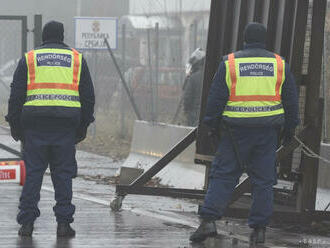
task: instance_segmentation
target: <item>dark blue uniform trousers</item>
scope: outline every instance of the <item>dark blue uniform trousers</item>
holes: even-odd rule
[[[40,199],[40,192],[44,173],[48,166],[50,167],[52,181],[55,191],[55,196],[56,204],[53,209],[56,217],[57,222],[65,223],[69,223],[73,222],[73,215],[75,211],[75,206],[71,203],[72,197],[72,178],[76,176],[77,172],[77,164],[75,158],[75,139],[76,133],[75,129],[65,129],[58,131],[47,131],[25,130],[24,135],[24,149],[23,156],[26,168],[26,180],[20,197],[19,212],[17,216],[17,222],[20,224],[33,223],[36,218],[40,216],[40,212],[38,208],[38,203]]]
[[[271,127],[253,128],[236,128],[232,128],[232,135],[236,141],[241,159],[245,164],[252,183],[252,200],[253,200],[248,223],[251,228],[267,226],[273,211],[273,185],[276,184],[276,175],[275,160],[277,144],[277,130]],[[211,166],[208,189],[203,207],[200,209],[199,214],[202,219],[211,220],[221,219],[226,207],[230,200],[235,187],[238,183],[239,179],[243,172],[239,164],[234,151],[232,140],[228,132],[223,131],[216,154]]]

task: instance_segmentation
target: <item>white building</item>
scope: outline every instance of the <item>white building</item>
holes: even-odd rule
[[[173,18],[177,22],[181,23],[181,27],[182,33],[181,43],[182,49],[181,55],[183,64],[187,61],[192,51],[199,47],[206,49],[207,34],[208,28],[211,0],[130,0],[129,9],[130,16],[145,16],[146,19],[156,16],[160,16],[168,18],[168,23],[173,23]],[[169,29],[171,28],[169,24]]]

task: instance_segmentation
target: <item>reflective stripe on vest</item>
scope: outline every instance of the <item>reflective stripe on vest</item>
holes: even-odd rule
[[[283,83],[285,79],[284,72],[284,64],[282,59],[279,55],[275,54],[275,58],[261,57],[246,57],[235,59],[234,53],[228,54],[228,61],[226,61],[226,72],[227,70],[226,80],[229,91],[229,99],[225,108],[223,115],[228,117],[237,118],[248,118],[272,116],[282,114],[285,112],[281,103],[281,92]]]
[[[25,106],[52,106],[75,107],[81,108],[81,105],[79,99],[79,86],[81,67],[82,55],[78,53],[75,49],[70,50],[66,49],[45,49],[33,50],[26,54],[26,59],[28,67],[27,100],[26,101]]]

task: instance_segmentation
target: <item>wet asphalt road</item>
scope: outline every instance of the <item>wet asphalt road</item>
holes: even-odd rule
[[[76,207],[75,221],[72,226],[74,227],[77,233],[76,237],[70,240],[56,238],[56,224],[52,209],[54,202],[52,192],[44,189],[41,194],[41,200],[39,206],[41,211],[41,215],[35,223],[35,230],[33,234],[33,238],[22,238],[17,235],[18,227],[15,220],[17,212],[17,206],[21,188],[20,186],[13,184],[2,184],[1,188],[0,209],[1,213],[0,238],[0,247],[6,248],[19,247],[31,248],[86,247],[121,247],[125,248],[136,247],[183,247],[248,247],[247,245],[228,238],[219,236],[215,239],[211,239],[204,243],[200,244],[191,244],[188,240],[189,235],[194,229],[188,226],[182,225],[168,221],[150,217],[127,210],[123,210],[119,212],[111,212],[108,206],[79,198],[74,198],[74,203]]]
[[[250,230],[246,225],[246,220],[230,220],[229,224],[225,220],[217,222],[219,236],[211,238],[200,244],[193,244],[188,241],[190,235],[198,225],[197,213],[197,204],[185,200],[153,196],[128,195],[123,202],[123,209],[119,212],[111,212],[109,206],[110,201],[115,195],[115,186],[102,184],[92,180],[85,180],[86,177],[98,175],[109,176],[114,174],[120,163],[114,163],[112,159],[85,152],[77,151],[77,157],[80,176],[73,181],[74,197],[73,202],[76,206],[75,221],[72,226],[77,232],[76,238],[70,239],[56,239],[56,222],[51,208],[55,203],[53,189],[49,175],[45,175],[39,205],[41,212],[41,217],[36,221],[33,238],[20,238],[17,234],[19,226],[16,222],[17,206],[22,187],[16,184],[0,184],[0,248],[22,247],[27,248],[56,248],[60,247],[67,248],[90,247],[120,247],[127,248],[134,247],[173,248],[177,247],[210,248],[218,247],[225,248],[239,248],[250,247],[247,242]],[[269,229],[267,233],[267,245],[257,247],[281,248],[286,247],[330,247],[330,238],[290,233],[275,229]],[[13,141],[8,134],[8,130],[0,130],[0,142],[19,150],[19,143]],[[6,153],[0,150],[0,157],[11,157]]]

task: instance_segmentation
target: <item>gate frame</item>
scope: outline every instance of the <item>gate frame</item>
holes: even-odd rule
[[[313,11],[311,29],[311,43],[309,51],[308,75],[302,75],[302,58],[304,50],[309,4],[309,0],[286,0],[283,19],[290,23],[288,28],[285,22],[281,29],[279,22],[279,0],[270,0],[270,4],[268,20],[268,39],[267,48],[275,52],[278,48],[286,57],[291,66],[291,70],[296,77],[299,84],[307,86],[305,104],[304,125],[298,136],[314,151],[318,153],[320,147],[322,128],[323,103],[319,96],[320,77],[322,58],[325,18],[327,7],[327,0],[313,0]],[[201,190],[145,187],[144,185],[197,138],[197,149],[195,161],[209,166],[214,151],[210,148],[207,128],[201,122],[197,128],[192,131],[176,145],[162,158],[133,182],[129,185],[116,185],[116,192],[117,196],[110,205],[113,210],[118,210],[121,206],[122,200],[126,194],[156,195],[189,198],[203,199],[207,190]],[[221,57],[235,49],[230,46],[234,31],[231,24],[234,14],[234,7],[238,0],[212,0],[209,27],[209,34],[208,38],[204,74],[200,120],[203,120],[209,89]],[[291,173],[292,163],[280,169],[290,172],[290,178],[298,184],[298,194],[295,211],[286,212],[275,210],[273,218],[285,221],[293,221],[330,220],[330,212],[315,211],[315,206],[317,183],[318,161],[302,155],[300,173]],[[277,152],[277,160],[279,161],[292,156],[293,151],[300,145],[295,139],[287,146]],[[251,186],[248,178],[236,186],[232,199],[232,203],[245,193],[250,192]],[[235,217],[246,217],[249,210],[228,207],[225,215]],[[239,18],[238,30],[242,31],[247,23],[247,12],[242,12],[243,19]],[[289,39],[280,39],[280,43],[276,43],[276,33],[280,29],[280,34],[289,34]],[[237,49],[241,48],[243,43],[242,32],[239,32],[237,40]],[[253,19],[256,21],[261,19],[261,13],[254,13]],[[244,0],[240,9],[244,10]],[[259,9],[255,4],[254,10]],[[293,17],[292,10],[296,11]]]
[[[21,30],[22,40],[21,49],[22,57],[27,51],[27,35],[28,31],[27,24],[27,16],[6,15],[0,15],[0,20],[17,21],[21,21]]]
[[[29,31],[27,25],[27,16],[9,15],[0,15],[0,22],[1,20],[16,21],[21,21],[21,34],[22,38],[21,43],[21,56],[25,56],[24,55],[27,51],[27,36]],[[42,15],[34,15],[34,28],[32,31],[34,34],[34,46],[36,47],[40,45],[41,45],[42,23]],[[18,151],[4,144],[0,143],[0,149],[4,150],[18,157],[16,158],[0,158],[0,161],[7,161],[20,160],[22,157],[22,145],[21,147],[21,151]],[[3,127],[1,128],[5,129],[7,128]]]

